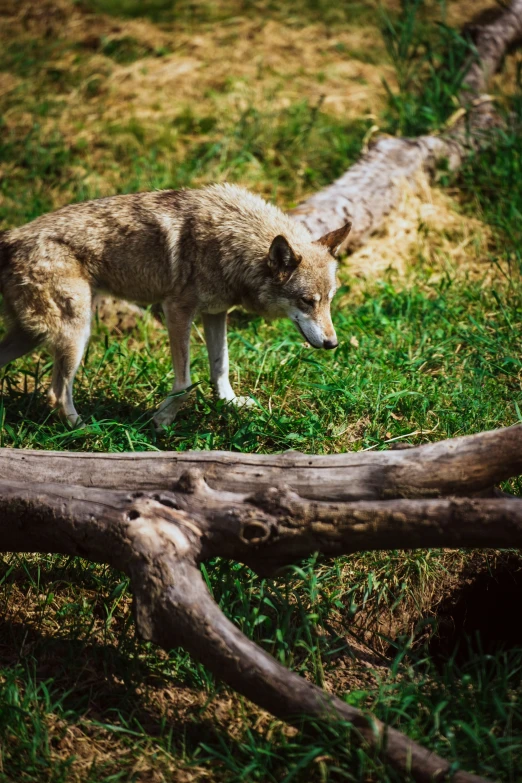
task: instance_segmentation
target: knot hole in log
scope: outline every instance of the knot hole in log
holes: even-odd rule
[[[240,539],[245,543],[249,545],[263,543],[267,541],[270,535],[270,529],[267,524],[259,520],[249,520],[242,524],[240,532]]]
[[[152,499],[157,502],[166,507],[178,510],[179,506],[175,499],[171,497],[163,495],[157,494],[152,495]]]

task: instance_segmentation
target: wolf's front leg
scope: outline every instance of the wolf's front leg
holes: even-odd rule
[[[249,405],[254,403],[249,397],[240,397],[236,396],[231,386],[229,378],[229,361],[226,328],[227,328],[227,311],[216,314],[202,314],[205,336],[209,359],[211,380],[215,388],[218,397],[238,406]]]
[[[163,304],[169,336],[170,347],[175,378],[171,393],[177,395],[167,397],[161,404],[153,419],[156,429],[161,430],[172,423],[179,409],[187,397],[187,394],[177,394],[187,389],[191,385],[190,372],[190,332],[196,309],[195,305],[167,300]]]

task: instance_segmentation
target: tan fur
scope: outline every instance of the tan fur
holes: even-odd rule
[[[115,196],[68,206],[0,236],[0,281],[11,331],[0,345],[0,364],[4,364],[40,344],[46,344],[55,360],[50,400],[72,424],[78,419],[72,400],[72,382],[89,336],[92,297],[98,291],[145,304],[162,303],[166,314],[176,379],[174,393],[190,386],[188,343],[191,323],[198,313],[203,314],[211,365],[211,375],[219,395],[236,402],[228,380],[225,323],[227,310],[235,304],[270,318],[288,315],[316,347],[334,347],[336,339],[330,316],[330,302],[335,286],[335,264],[331,253],[348,233],[348,225],[314,243],[306,229],[257,196],[233,185],[215,185],[200,190],[164,191]],[[181,397],[167,398],[155,420],[160,427],[171,422],[181,403]]]

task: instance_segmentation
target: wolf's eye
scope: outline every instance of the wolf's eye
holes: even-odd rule
[[[301,303],[305,305],[305,306],[312,307],[315,305],[315,300],[312,298],[305,297],[301,297]]]

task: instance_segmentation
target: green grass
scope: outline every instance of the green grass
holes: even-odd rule
[[[133,118],[125,122],[108,124],[102,136],[68,145],[57,130],[43,132],[37,120],[23,137],[17,131],[6,132],[0,151],[0,164],[7,166],[10,176],[0,182],[0,225],[7,227],[23,223],[52,208],[53,204],[87,199],[99,196],[96,186],[84,186],[85,171],[92,160],[91,174],[96,172],[104,183],[114,182],[114,192],[128,192],[146,189],[186,187],[216,181],[246,182],[289,204],[296,202],[306,192],[319,188],[329,182],[332,175],[340,175],[348,162],[356,160],[369,122],[365,120],[343,122],[323,113],[320,105],[298,102],[278,112],[260,112],[251,106],[230,116],[197,115],[188,107],[182,107],[172,125],[157,130],[148,128]]]
[[[382,281],[365,286],[351,298],[349,280],[341,295],[344,307],[334,306],[333,318],[341,344],[333,354],[323,354],[305,346],[290,322],[265,323],[261,318],[247,318],[237,312],[230,315],[229,338],[232,380],[239,394],[253,394],[259,406],[239,411],[213,399],[208,380],[207,358],[200,326],[194,329],[192,343],[192,379],[196,386],[175,423],[164,436],[155,436],[150,416],[173,382],[166,331],[153,323],[121,338],[107,332],[103,325],[95,331],[75,385],[77,403],[89,426],[85,430],[70,432],[45,409],[44,392],[50,379],[51,363],[44,353],[14,363],[4,370],[1,443],[21,447],[54,448],[61,444],[91,450],[115,450],[158,448],[219,448],[251,451],[296,448],[317,453],[345,450],[353,443],[362,448],[374,447],[391,438],[404,437],[410,442],[422,442],[427,432],[435,439],[488,429],[517,421],[522,403],[519,350],[522,303],[518,289],[500,285],[484,288],[481,281],[421,280],[414,286]]]
[[[446,7],[444,0],[434,4],[440,10],[436,25],[431,18],[428,23],[422,13],[428,4],[421,0],[401,0],[401,10],[399,14],[390,13],[383,5],[380,10],[382,32],[388,55],[394,66],[397,80],[397,87],[393,88],[384,80],[388,96],[388,108],[384,115],[387,132],[413,137],[439,129],[446,122],[459,106],[457,99],[467,69],[475,56],[475,50],[470,38],[444,23]]]
[[[522,204],[522,186],[520,174],[522,166],[522,138],[519,131],[518,124],[522,111],[519,92],[513,103],[513,115],[505,128],[494,135],[494,143],[481,153],[481,166],[476,165],[473,160],[468,161],[459,172],[458,179],[443,176],[443,182],[458,184],[464,209],[469,214],[479,214],[492,226],[494,233],[494,244],[491,255],[492,261],[504,263],[512,276],[517,276],[521,268],[520,246],[522,238],[521,226]]]
[[[480,160],[469,160],[457,178],[440,175],[465,212],[492,226],[491,242],[482,263],[483,275],[443,272],[420,256],[406,280],[388,272],[378,281],[353,279],[346,265],[332,313],[341,344],[334,353],[310,350],[289,322],[266,323],[236,311],[229,316],[230,373],[237,392],[254,396],[258,406],[238,412],[215,400],[209,385],[206,352],[199,323],[192,336],[193,392],[167,434],[156,436],[150,418],[173,381],[166,332],[149,317],[121,337],[97,323],[75,385],[75,399],[88,427],[71,432],[48,410],[44,401],[52,364],[44,352],[7,366],[1,377],[0,446],[97,451],[216,449],[259,452],[290,450],[323,453],[386,447],[387,441],[418,443],[509,425],[522,420],[520,241],[522,136],[513,128],[504,131]],[[135,637],[128,580],[114,570],[75,558],[13,555],[1,559],[0,581],[0,782],[159,783],[166,780],[273,781],[404,781],[352,742],[347,727],[323,728],[311,738],[292,732],[228,690],[182,650],[163,652]],[[247,634],[284,664],[382,718],[465,769],[515,783],[522,771],[522,643],[505,650],[487,648],[487,638],[464,640],[453,658],[433,658],[430,645],[439,599],[454,596],[474,573],[512,568],[517,556],[435,551],[369,553],[320,562],[313,557],[274,580],[259,580],[244,566],[220,560],[205,564],[205,579],[224,612]],[[174,121],[155,127],[130,116],[106,123],[101,133],[70,142],[49,120],[60,119],[65,96],[78,88],[87,101],[109,89],[110,61],[126,63],[161,52],[141,52],[132,35],[100,41],[108,62],[90,83],[88,55],[63,41],[14,42],[0,53],[0,67],[23,81],[2,99],[5,126],[0,149],[0,218],[3,228],[29,220],[63,202],[97,196],[96,186],[84,176],[93,172],[120,193],[153,187],[177,187],[224,179],[243,182],[287,206],[335,178],[357,157],[370,120],[343,121],[327,113],[323,105],[298,101],[284,108],[233,107],[226,115],[212,108],[180,105]],[[462,43],[452,30],[429,27],[422,14],[409,18],[406,13],[385,19],[402,31],[400,41],[388,39],[389,53],[401,69],[398,96],[391,93],[387,121],[393,130],[411,134],[434,128],[448,116],[459,81]],[[103,11],[136,16],[138,5],[120,0],[95,0]],[[323,2],[296,3],[298,24],[322,12]],[[9,116],[31,113],[30,132],[7,130]],[[361,23],[369,18],[369,4],[345,5]],[[174,6],[159,0],[146,6],[153,19]],[[63,54],[76,58],[71,68],[54,68]],[[353,654],[361,647],[373,656],[368,667]],[[441,61],[443,47],[453,47],[454,60]],[[242,11],[254,14],[258,5],[244,2]],[[520,495],[520,480],[504,487]]]

